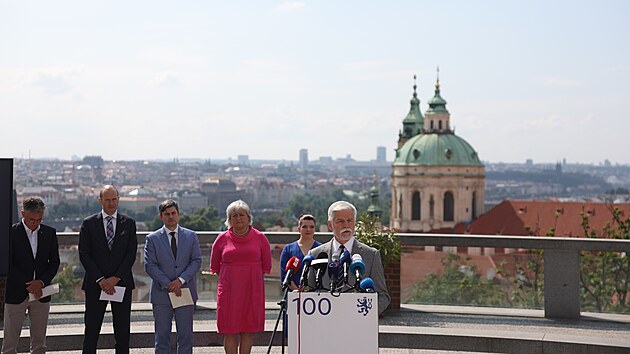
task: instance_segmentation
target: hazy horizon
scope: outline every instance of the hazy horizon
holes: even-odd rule
[[[158,158],[132,159],[107,159],[103,158],[104,161],[123,161],[127,162],[142,161],[166,163],[171,162],[175,160],[189,162],[189,161],[202,162],[208,161],[212,163],[213,161],[228,162],[238,162],[238,157],[215,157],[203,158],[193,157],[178,156],[171,158]],[[4,157],[0,156],[0,158],[9,158],[27,160],[60,161],[79,161],[86,156],[101,156],[99,155],[92,155],[76,156],[76,155],[69,158],[57,157],[39,157],[35,158],[21,157]],[[287,159],[259,158],[252,158],[245,154],[250,162],[261,161],[288,162],[292,162],[299,163],[299,158]],[[592,163],[591,162],[569,161],[565,162],[570,165],[585,165],[600,166],[604,164],[605,160]],[[482,163],[499,164],[526,164],[526,161],[494,161],[482,160]],[[564,162],[562,160],[552,161],[539,161],[533,160],[533,165],[553,165]],[[348,156],[320,156],[324,158],[331,157],[333,160],[344,159]],[[376,162],[376,158],[365,160],[361,160],[351,157],[357,162]],[[630,166],[629,164],[616,163],[612,161],[607,161],[613,166]],[[309,163],[319,163],[319,157],[313,158],[309,156]],[[388,159],[386,163],[393,163],[393,159]]]
[[[298,160],[299,149],[308,148],[310,161],[323,156],[369,161],[376,158],[376,146],[386,146],[387,160],[392,161],[403,119],[409,111],[415,75],[423,114],[434,91],[438,65],[441,88],[456,134],[472,145],[483,161],[554,163],[566,159],[567,163],[600,164],[607,159],[613,164],[630,164],[628,133],[630,129],[630,26],[628,1],[465,1],[436,2],[402,1],[384,3],[373,1],[261,1],[205,2],[131,1],[88,2],[75,0],[45,1],[0,1],[0,115],[3,128],[1,156],[70,159],[72,155],[99,155],[108,160],[138,160],[186,158],[211,159],[215,156],[249,155],[250,160]]]

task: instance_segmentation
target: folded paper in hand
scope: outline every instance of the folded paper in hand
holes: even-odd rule
[[[192,298],[191,293],[189,288],[181,288],[181,296],[178,297],[174,292],[169,292],[168,294],[173,308],[177,308],[183,306],[193,305],[194,303]]]
[[[54,294],[59,293],[60,289],[59,284],[52,284],[50,285],[45,287],[40,290],[42,290],[42,294],[41,298]],[[31,293],[29,293],[29,302],[40,299],[40,298],[35,297],[35,295]]]
[[[123,300],[126,288],[121,286],[115,286],[114,289],[115,289],[115,293],[111,295],[110,295],[103,291],[102,290],[100,295],[99,300],[110,301],[118,302],[122,302]]]

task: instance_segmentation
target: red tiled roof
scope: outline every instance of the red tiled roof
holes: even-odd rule
[[[590,224],[593,230],[601,231],[605,225],[612,222],[612,215],[611,208],[619,208],[626,219],[630,214],[630,204],[616,204],[585,202],[559,202],[537,201],[505,200],[470,224],[458,224],[455,228],[454,233],[462,233],[484,235],[520,235],[525,236],[531,234],[527,231],[528,227],[532,235],[545,236],[550,229],[555,228],[555,236],[564,237],[584,237],[584,231],[581,225],[582,221],[581,213],[588,215]]]

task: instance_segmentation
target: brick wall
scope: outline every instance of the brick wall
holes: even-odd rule
[[[401,301],[400,271],[400,260],[389,264],[384,268],[385,274],[386,284],[388,288],[389,293],[391,297],[391,302],[387,310],[399,310]]]

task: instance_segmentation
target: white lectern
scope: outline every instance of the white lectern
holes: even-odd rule
[[[300,354],[314,353],[318,354],[330,352],[345,353],[378,354],[378,302],[376,293],[347,293],[337,294],[310,292],[289,292],[287,306],[288,320],[288,344],[289,354],[298,354],[298,347]]]

